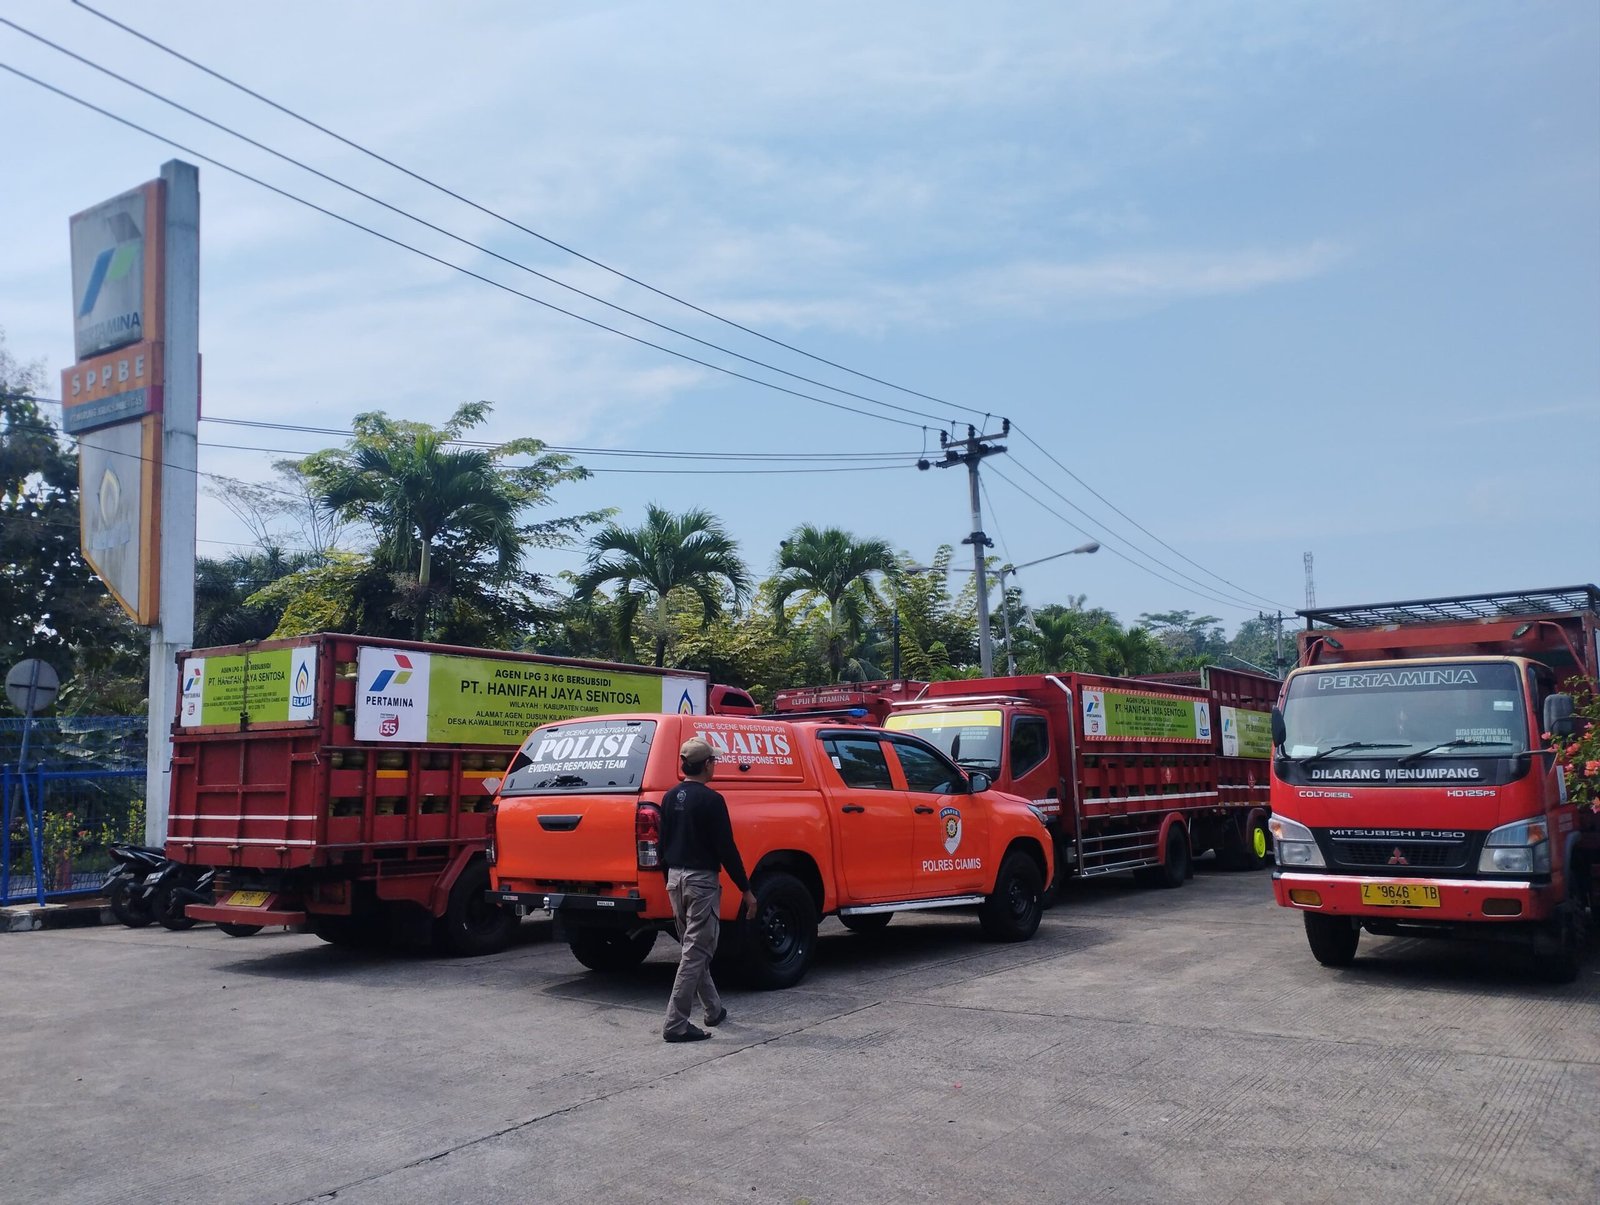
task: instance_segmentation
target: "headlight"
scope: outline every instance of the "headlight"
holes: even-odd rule
[[[1502,826],[1491,831],[1486,840],[1478,867],[1480,874],[1523,874],[1546,873],[1550,871],[1550,848],[1547,824],[1541,820],[1528,820]]]
[[[1043,811],[1038,807],[1030,803],[1027,805],[1029,809],[1042,826],[1048,826],[1048,821]]]
[[[1300,823],[1279,815],[1273,815],[1269,821],[1269,829],[1274,837],[1276,862],[1280,866],[1325,867],[1326,863],[1310,829]]]

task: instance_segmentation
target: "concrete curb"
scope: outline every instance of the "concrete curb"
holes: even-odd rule
[[[117,923],[109,908],[103,900],[96,898],[89,900],[46,904],[16,905],[0,908],[0,933],[84,927]]]

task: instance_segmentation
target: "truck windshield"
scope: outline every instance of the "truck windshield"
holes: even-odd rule
[[[1290,682],[1283,708],[1286,735],[1284,750],[1291,759],[1390,758],[1415,761],[1429,757],[1505,757],[1527,748],[1527,728],[1517,668],[1509,664],[1465,664],[1364,668],[1335,668],[1300,674]]]
[[[641,785],[657,721],[614,719],[579,721],[550,725],[534,730],[512,761],[500,794],[504,796],[612,791],[637,791]]]
[[[966,769],[998,770],[1001,764],[1003,717],[998,709],[892,714],[884,725],[889,729],[914,733]]]

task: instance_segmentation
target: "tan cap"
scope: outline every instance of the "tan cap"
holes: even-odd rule
[[[680,759],[684,762],[693,764],[715,759],[715,752],[708,742],[699,737],[693,737],[683,743],[680,749]]]

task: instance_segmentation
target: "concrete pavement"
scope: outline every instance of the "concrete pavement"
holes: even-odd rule
[[[1144,891],[1123,880],[1073,886],[1030,944],[988,945],[970,916],[900,916],[879,936],[851,935],[829,920],[813,974],[788,993],[727,993],[732,1018],[710,1042],[669,1047],[657,1037],[677,947],[665,938],[639,972],[609,979],[584,972],[536,921],[508,953],[470,961],[352,954],[282,931],[234,940],[209,927],[49,931],[0,937],[0,1132],[6,1136],[0,1200],[24,1202],[227,1201],[466,1202],[1292,1201],[1578,1201],[1600,1198],[1600,954],[1570,987],[1531,983],[1515,960],[1466,947],[1366,937],[1355,967],[1331,972],[1312,961],[1297,919],[1272,905],[1266,873],[1226,874],[1205,868],[1178,892]]]

